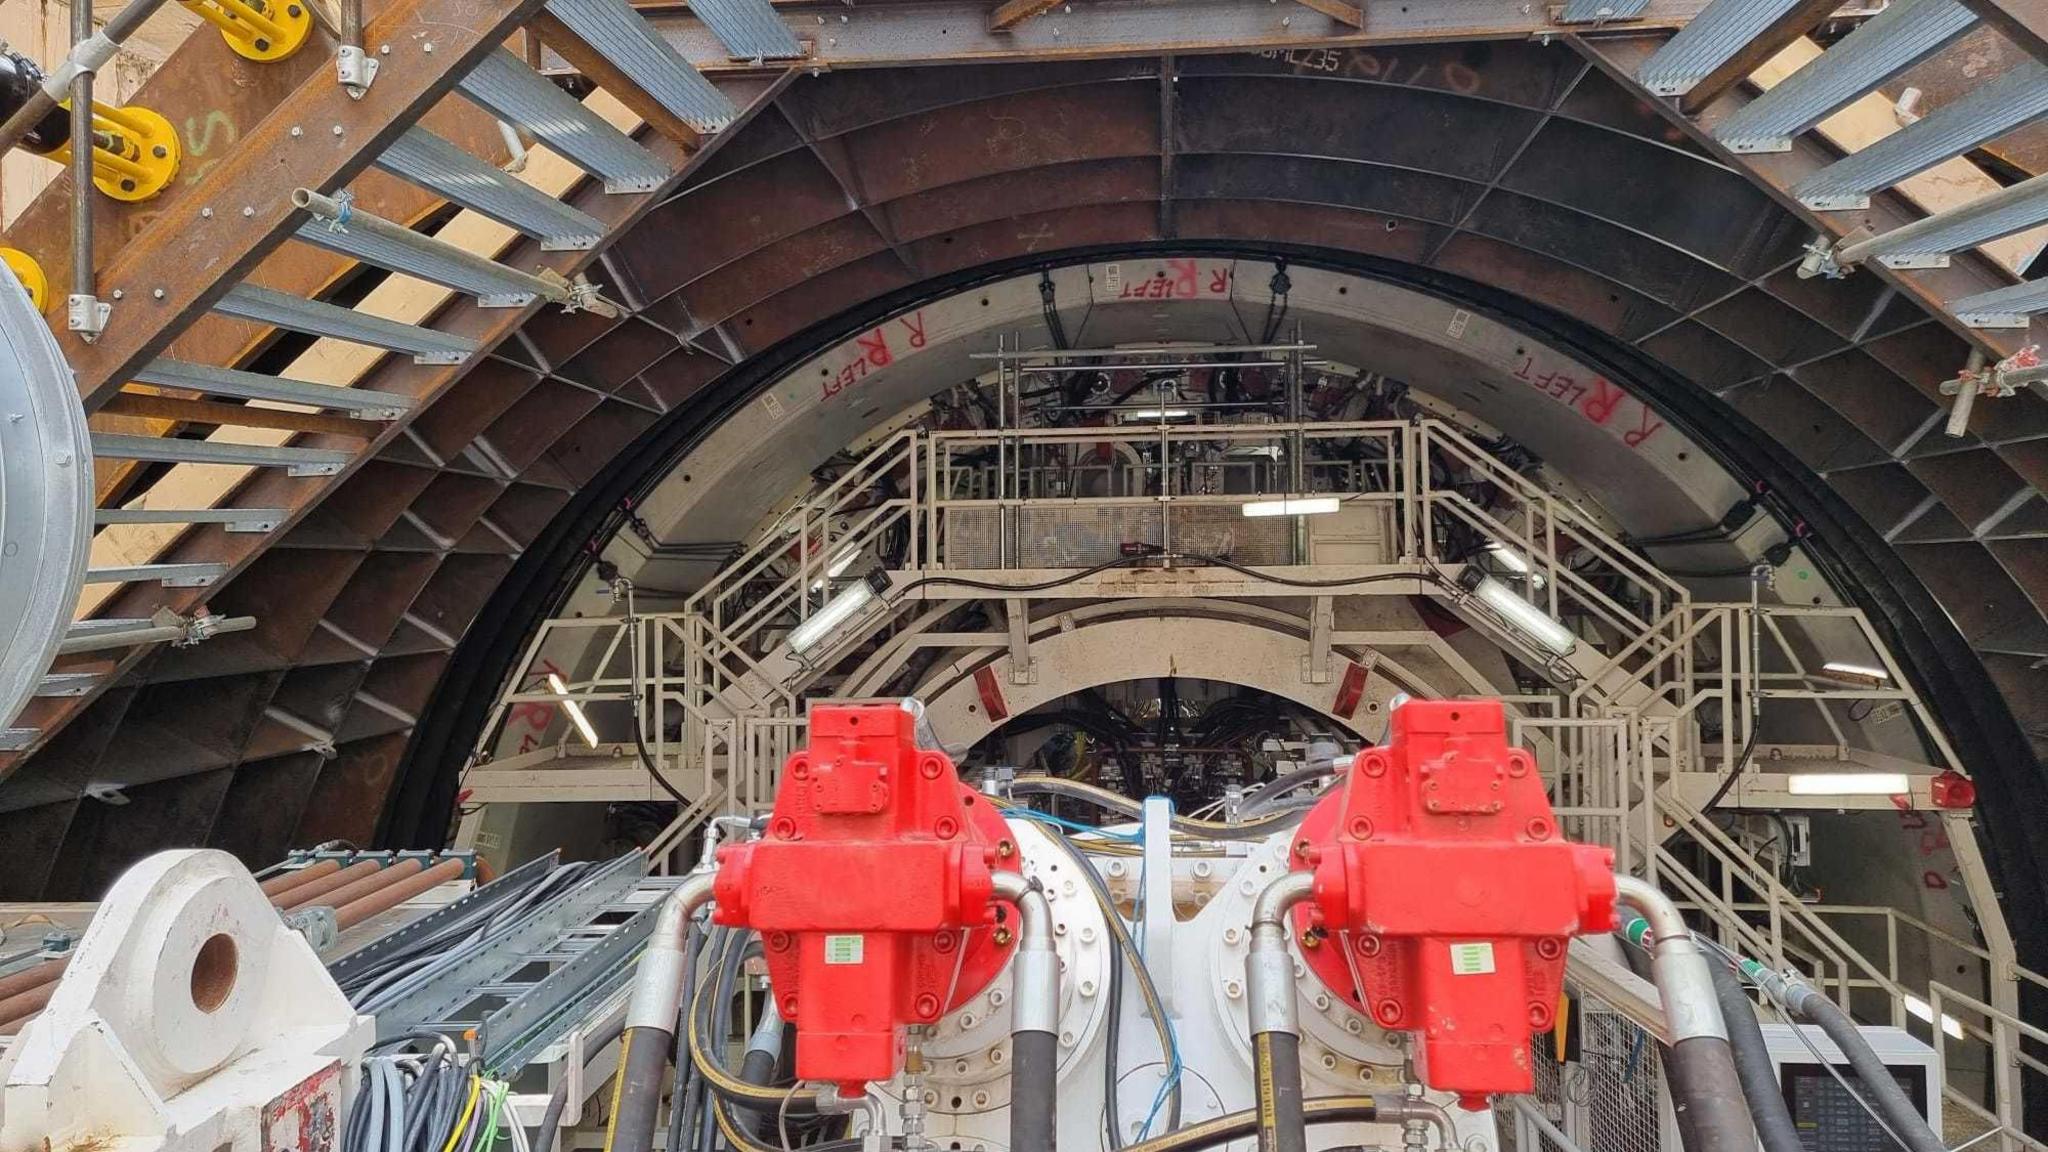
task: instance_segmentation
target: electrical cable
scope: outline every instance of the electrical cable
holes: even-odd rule
[[[481,1084],[480,1079],[470,1076],[467,1101],[457,1118],[455,1128],[448,1136],[447,1141],[442,1147],[441,1152],[454,1152],[463,1134],[463,1130],[469,1123],[474,1113]]]
[[[1162,1059],[1169,1053],[1173,1040],[1166,1024],[1167,1014],[1149,970],[1145,967],[1142,955],[1100,873],[1082,857],[1080,848],[1066,834],[1056,831],[1050,834],[1051,841],[1064,852],[1092,891],[1120,953],[1135,977],[1159,1042]],[[1168,1129],[1179,1128],[1182,1107],[1181,1087],[1176,1081],[1168,1107]],[[1111,1047],[1108,1062],[1113,1077],[1119,1054],[1117,1048]],[[1115,1090],[1112,1086],[1105,1100],[1115,1099]]]
[[[1031,776],[1017,778],[1010,783],[1011,794],[1047,794],[1090,803],[1102,809],[1140,820],[1144,817],[1142,805],[1120,794],[1091,785],[1055,777]],[[1296,813],[1284,813],[1267,819],[1237,823],[1216,822],[1175,816],[1169,822],[1173,831],[1206,839],[1239,840],[1261,840],[1296,823]]]
[[[1740,776],[1748,767],[1757,739],[1760,724],[1753,721],[1749,735],[1739,755],[1714,792],[1700,809],[1702,816],[1715,811],[1734,786]]]

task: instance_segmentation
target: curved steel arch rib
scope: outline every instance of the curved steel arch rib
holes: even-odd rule
[[[806,78],[733,138],[690,184],[605,256],[600,280],[636,313],[616,323],[587,315],[540,315],[416,419],[408,434],[213,598],[214,610],[261,618],[257,632],[155,657],[1,786],[7,887],[18,895],[89,895],[133,855],[160,844],[212,842],[258,858],[329,836],[425,843],[443,836],[479,698],[620,503],[733,403],[820,344],[903,307],[1044,261],[1175,251],[1279,255],[1399,280],[1482,307],[1611,369],[1743,474],[1778,488],[1892,631],[1979,771],[2000,868],[2016,895],[2040,892],[2041,860],[2002,816],[2048,805],[2029,735],[2048,721],[2037,658],[2048,655],[2048,624],[2027,591],[2048,598],[2047,423],[2034,406],[2007,411],[1996,442],[1926,437],[1939,415],[1937,384],[1964,360],[1962,340],[1871,278],[1802,282],[1792,273],[1805,233],[1760,190],[1708,157],[1569,48],[1504,43],[1330,54],[1311,63],[1254,57],[859,72]],[[118,809],[79,799],[87,783],[121,783],[133,802]]]

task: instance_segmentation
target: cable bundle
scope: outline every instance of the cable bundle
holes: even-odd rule
[[[343,1152],[492,1152],[500,1138],[508,1140],[513,1152],[528,1152],[527,1134],[506,1106],[511,1089],[509,1082],[488,1077],[468,1055],[458,1053],[452,1041],[443,1035],[424,1033],[395,1041],[407,1045],[422,1037],[431,1040],[434,1048],[425,1055],[410,1053],[373,1054],[362,1062],[360,1090],[343,1136]]]

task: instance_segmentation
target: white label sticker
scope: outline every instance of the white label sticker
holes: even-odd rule
[[[1450,945],[1452,974],[1462,976],[1495,973],[1495,962],[1493,945],[1489,942],[1469,943],[1455,943]]]
[[[781,399],[771,392],[763,394],[761,401],[763,407],[772,419],[780,420],[784,414],[785,409]]]
[[[1104,266],[1104,283],[1107,294],[1111,297],[1119,296],[1122,290],[1121,267],[1119,263],[1112,263]]]
[[[1455,310],[1447,329],[1448,334],[1454,339],[1462,339],[1472,315],[1467,310]]]
[[[860,965],[864,959],[864,936],[857,934],[845,934],[843,935],[826,935],[824,943],[824,963],[828,965]]]

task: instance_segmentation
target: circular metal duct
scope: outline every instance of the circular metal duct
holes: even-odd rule
[[[35,693],[66,632],[86,573],[94,513],[92,450],[85,415],[69,369],[51,331],[10,270],[0,273],[0,727],[17,715]]]

